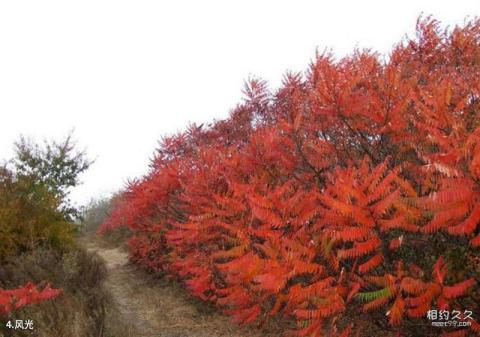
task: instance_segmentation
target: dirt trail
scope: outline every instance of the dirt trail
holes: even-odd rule
[[[267,336],[258,331],[238,327],[232,323],[225,317],[217,313],[210,308],[189,297],[187,293],[177,285],[170,282],[158,280],[154,282],[150,276],[129,263],[127,253],[118,248],[104,248],[93,240],[86,244],[88,250],[96,253],[106,262],[107,274],[106,286],[111,294],[116,305],[122,321],[129,331],[122,331],[127,336],[152,337],[241,337],[245,336],[254,337]]]

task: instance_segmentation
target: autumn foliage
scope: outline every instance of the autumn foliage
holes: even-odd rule
[[[4,290],[0,289],[0,314],[4,314],[30,304],[36,303],[51,299],[56,297],[62,293],[62,291],[58,289],[53,289],[47,284],[41,291],[37,287],[31,283],[29,283],[22,287],[15,289]]]
[[[31,282],[25,283],[12,282],[19,273],[5,273],[15,262],[36,251],[51,249],[61,255],[74,248],[74,231],[73,220],[78,211],[71,205],[68,196],[70,188],[78,184],[78,175],[87,169],[91,163],[85,159],[86,153],[76,151],[71,135],[62,142],[45,142],[43,146],[21,137],[14,147],[15,156],[5,164],[0,165],[0,316],[30,304],[55,298],[63,292],[59,289],[52,289],[48,284],[41,290]],[[28,281],[40,274],[39,270],[31,270]],[[54,275],[53,271],[49,270],[49,277]],[[16,289],[1,289],[9,287]]]
[[[125,225],[134,233],[129,241],[131,260],[151,269],[183,280],[193,295],[217,305],[239,322],[262,324],[275,315],[296,322],[288,332],[299,336],[346,335],[362,330],[362,322],[354,318],[365,313],[384,330],[407,335],[413,332],[426,335],[431,328],[425,317],[429,309],[471,310],[479,314],[480,183],[480,20],[473,21],[443,32],[435,19],[419,19],[416,37],[398,44],[385,61],[371,51],[358,51],[338,61],[328,53],[319,54],[305,74],[287,74],[281,88],[274,93],[269,92],[264,82],[252,79],[246,87],[246,100],[232,111],[230,117],[207,126],[192,126],[186,131],[164,139],[156,153],[148,175],[131,183],[122,197],[117,200],[114,212],[101,228],[102,232]],[[480,324],[473,320],[470,328],[441,331],[461,336],[480,332]]]

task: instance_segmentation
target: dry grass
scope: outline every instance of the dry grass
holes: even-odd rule
[[[105,266],[99,257],[79,248],[63,254],[50,250],[39,249],[6,262],[0,268],[0,288],[14,288],[31,281],[38,284],[47,281],[57,288],[62,288],[64,292],[60,297],[43,303],[28,306],[7,315],[1,320],[22,320],[31,319],[34,323],[34,331],[7,330],[2,323],[0,330],[0,335],[11,336],[64,337],[70,336],[87,337],[100,337],[104,329],[106,309],[110,300],[108,295],[103,288],[103,284],[106,274]]]

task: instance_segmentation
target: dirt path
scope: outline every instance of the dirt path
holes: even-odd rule
[[[108,274],[105,284],[112,296],[117,307],[121,322],[125,327],[122,332],[122,336],[157,337],[240,337],[246,336],[253,337],[267,336],[257,331],[238,327],[232,323],[225,317],[217,313],[210,308],[189,297],[187,293],[177,285],[170,282],[159,280],[154,280],[148,275],[129,263],[127,253],[118,248],[105,248],[92,241],[86,244],[88,250],[96,253],[105,261]]]

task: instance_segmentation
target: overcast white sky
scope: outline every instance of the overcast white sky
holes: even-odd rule
[[[43,1],[0,1],[0,160],[11,157],[12,144],[20,134],[37,138],[62,138],[74,127],[74,136],[96,162],[83,177],[84,184],[72,192],[73,199],[81,204],[93,197],[107,194],[122,187],[127,178],[141,175],[146,172],[149,160],[161,136],[184,128],[190,122],[205,122],[224,117],[240,101],[244,80],[253,75],[266,79],[275,89],[286,70],[304,71],[318,48],[331,47],[338,56],[346,55],[356,47],[366,47],[385,53],[406,34],[412,34],[417,17],[422,12],[431,14],[446,25],[462,23],[466,17],[480,16],[479,0],[435,1],[300,1],[267,1],[263,0],[221,1],[125,1],[121,0]]]

